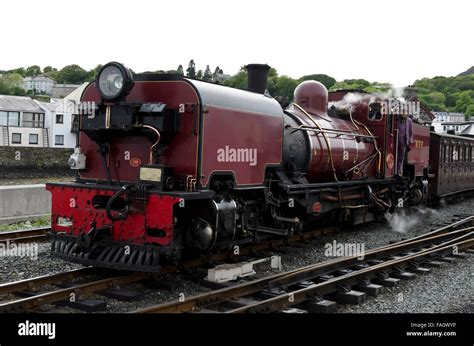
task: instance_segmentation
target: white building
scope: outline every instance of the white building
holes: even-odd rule
[[[76,136],[78,131],[77,127],[78,121],[78,107],[80,100],[80,98],[85,88],[89,83],[84,83],[63,99],[58,99],[52,98],[51,103],[47,103],[43,106],[52,114],[47,118],[51,119],[51,124],[47,122],[47,126],[51,129],[51,147],[61,147],[74,148],[76,144]],[[60,144],[62,140],[64,144]]]
[[[431,112],[435,115],[435,119],[433,120],[432,125],[435,129],[435,132],[440,133],[445,133],[449,130],[453,130],[457,134],[461,133],[465,129],[466,129],[469,124],[463,124],[465,121],[465,116],[463,113],[447,112],[438,112],[435,111]]]
[[[45,127],[49,129],[49,140],[48,147],[67,148],[74,148],[76,139],[75,133],[71,133],[71,126],[70,121],[71,117],[65,117],[63,111],[57,112],[58,104],[52,103],[40,102],[36,101],[41,108],[45,111]]]
[[[76,144],[77,128],[73,126],[74,120],[78,118],[77,110],[81,95],[88,83],[85,83],[63,99],[52,99],[51,103],[40,102],[27,97],[0,95],[0,146],[36,147],[74,148]]]
[[[28,97],[0,95],[0,145],[5,146],[20,146],[47,147],[49,142],[49,135],[48,130],[45,126],[45,112],[35,101]]]
[[[57,83],[53,80],[47,77],[43,76],[39,76],[35,77],[28,77],[24,78],[24,89],[28,91],[34,91],[34,93],[39,94],[46,94],[51,95],[53,88],[56,84]]]

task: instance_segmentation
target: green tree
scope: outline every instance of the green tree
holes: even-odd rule
[[[102,67],[104,65],[99,64],[94,68],[87,72],[87,81],[89,82],[94,81],[99,71]]]
[[[18,73],[8,73],[0,77],[0,94],[13,95],[26,95],[26,91],[23,88],[23,77]]]
[[[246,89],[247,87],[247,73],[246,71],[241,69],[237,74],[228,79],[224,81],[224,85],[227,86],[240,89]]]
[[[366,88],[372,87],[371,83],[366,80],[362,79],[347,79],[339,82],[337,82],[329,89],[334,90],[345,90],[349,89],[364,90],[364,92]]]
[[[445,105],[446,98],[444,94],[440,92],[435,91],[431,92],[431,93],[423,95],[419,95],[419,98],[421,102],[427,105],[430,109],[438,111],[446,111],[447,109]]]
[[[22,76],[22,77],[26,77],[26,72],[25,68],[21,67],[22,68],[19,68],[12,70],[6,72],[11,73],[16,73]]]
[[[293,94],[296,87],[299,83],[299,82],[287,76],[280,76],[278,77],[273,77],[272,79],[273,85],[268,85],[268,89],[271,95],[276,98],[281,98],[284,102],[284,100],[289,101],[293,99]]]
[[[45,74],[49,73],[53,71],[57,71],[57,69],[53,68],[54,67],[47,65],[49,66],[44,67],[43,72]]]
[[[43,74],[47,77],[52,79],[55,80],[57,79],[58,70],[55,68],[50,66],[46,66],[43,70]]]
[[[309,80],[314,80],[318,81],[324,85],[328,90],[337,82],[334,78],[329,76],[325,74],[314,74],[310,75],[305,75],[298,79],[299,82],[301,82]]]
[[[466,120],[470,120],[471,117],[474,117],[474,104],[469,104],[466,109],[465,114],[465,118]]]
[[[208,81],[212,80],[212,75],[209,65],[207,65],[202,78],[204,81]]]
[[[184,75],[184,73],[183,66],[180,64],[177,69],[177,71],[176,69],[177,74]]]
[[[69,65],[57,72],[57,77],[56,81],[59,83],[70,84],[81,84],[85,82],[89,76],[88,72],[81,67],[77,65]]]
[[[471,102],[472,94],[469,93],[474,91],[474,75],[465,75],[467,76],[445,77],[438,76],[433,78],[425,78],[418,80],[413,83],[412,89],[417,96],[421,99],[426,98],[431,99],[430,95],[434,92],[438,92],[443,94],[445,98],[444,109],[451,111],[465,112]],[[436,104],[437,107],[443,108],[440,104]],[[463,93],[464,92],[470,92],[468,93]]]
[[[222,68],[221,70],[219,67],[220,66],[217,66],[214,71],[212,75],[212,79],[215,80],[216,80],[217,76],[217,75],[222,74],[223,74]]]
[[[195,78],[196,76],[195,63],[193,59],[191,59],[188,66],[186,76],[190,78]]]
[[[203,77],[203,72],[201,69],[197,71],[195,78],[201,80]]]
[[[42,72],[40,66],[36,65],[32,65],[34,66],[29,66],[26,70],[26,76],[33,77],[35,77],[41,74],[42,74]]]
[[[474,104],[474,91],[467,90],[460,93],[455,106],[455,110],[458,112],[466,112],[467,109],[469,105]]]

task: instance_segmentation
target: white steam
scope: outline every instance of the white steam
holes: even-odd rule
[[[399,211],[401,212],[396,212],[392,214],[388,213],[385,214],[385,218],[389,224],[390,228],[395,232],[402,234],[404,234],[407,232],[415,225],[419,222],[419,218],[416,216],[408,216],[404,210]]]
[[[397,233],[404,234],[410,230],[414,226],[422,222],[428,218],[433,218],[439,215],[439,213],[437,210],[421,206],[413,209],[408,215],[405,209],[398,210],[392,214],[387,212],[384,216],[392,230]]]
[[[364,102],[372,103],[376,101],[391,99],[396,100],[400,102],[405,102],[405,99],[403,97],[404,92],[404,88],[392,88],[384,92],[376,92],[367,94],[355,92],[350,92],[346,94],[342,100],[337,101],[333,102],[329,102],[328,107],[334,106],[338,109],[345,109],[349,110],[355,105],[359,103]]]

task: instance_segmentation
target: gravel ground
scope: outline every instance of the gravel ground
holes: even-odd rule
[[[338,305],[337,312],[369,312],[373,313],[392,312],[474,312],[473,293],[473,281],[474,255],[459,261],[455,264],[447,264],[422,277],[417,277],[414,281],[402,282],[396,288],[386,289],[385,293],[375,298],[369,297],[366,303],[359,306]],[[282,257],[282,270],[289,270],[330,259],[325,254],[325,244],[332,244],[334,240],[339,243],[358,243],[364,245],[365,250],[388,244],[389,240],[397,241],[425,233],[440,226],[442,223],[451,221],[452,216],[457,213],[474,213],[474,199],[459,200],[454,204],[442,205],[435,209],[421,208],[397,213],[384,220],[354,227],[343,232],[320,237],[311,243],[289,249],[283,252],[269,253],[269,255],[277,254]],[[37,256],[28,257],[7,256],[0,259],[0,283],[59,272],[81,267],[80,265],[68,263],[49,257],[49,243],[39,243],[37,249]],[[108,312],[126,312],[150,305],[178,298],[180,293],[190,296],[210,289],[179,275],[169,277],[163,281],[163,287],[154,287],[137,284],[125,287],[129,290],[136,290],[144,293],[144,299],[130,303],[107,299]],[[270,268],[268,263],[254,265],[259,277],[276,272]],[[77,312],[76,310],[68,308],[54,308],[52,312]],[[106,299],[101,296],[96,295],[87,298],[98,299]]]

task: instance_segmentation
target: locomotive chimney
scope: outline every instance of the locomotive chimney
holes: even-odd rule
[[[268,73],[270,69],[270,66],[266,64],[249,64],[245,66],[248,73],[248,82],[247,86],[248,90],[259,93],[264,94],[267,88],[267,83]]]

